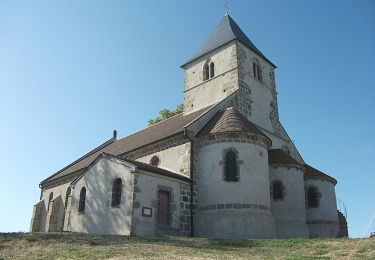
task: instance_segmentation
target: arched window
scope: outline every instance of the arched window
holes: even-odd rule
[[[262,79],[262,72],[259,64],[258,61],[254,61],[253,64],[253,74],[254,78],[261,81]]]
[[[203,70],[203,80],[208,80],[209,78],[209,67],[208,63],[205,63]]]
[[[210,65],[210,78],[213,78],[215,75],[215,66],[213,62],[211,62]]]
[[[112,199],[111,206],[114,207],[119,207],[121,202],[122,184],[122,180],[120,178],[116,178],[113,183],[112,190]]]
[[[315,208],[319,207],[319,203],[320,193],[319,193],[317,188],[316,187],[310,186],[307,190],[307,204],[309,208]]]
[[[237,174],[237,166],[236,155],[234,151],[227,151],[225,155],[225,180],[230,182],[234,182],[238,181]]]
[[[65,208],[67,208],[68,204],[68,200],[71,193],[71,187],[68,187],[66,192],[65,203]]]
[[[150,161],[150,164],[153,166],[158,167],[160,162],[160,160],[158,156],[153,156]]]
[[[49,196],[48,204],[47,209],[47,213],[49,210],[50,204],[53,199],[53,192],[51,192]]]
[[[276,181],[273,182],[272,185],[271,189],[272,195],[273,200],[282,200],[284,197],[284,188],[281,181],[276,180]]]
[[[86,191],[86,190],[85,186],[84,188],[83,186],[80,191],[79,205],[78,212],[82,213],[83,211],[84,213],[85,207]]]

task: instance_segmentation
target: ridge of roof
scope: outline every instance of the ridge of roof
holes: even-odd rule
[[[66,166],[55,173],[43,180],[40,184],[42,184],[46,182],[60,173],[69,168],[75,164],[81,161],[95,153],[100,150],[101,150],[111,144],[117,140],[113,137],[112,138],[103,143],[90,151],[84,155],[80,157],[71,163]]]
[[[207,123],[198,133],[196,136],[199,137],[211,134],[229,132],[245,132],[254,134],[259,135],[266,138],[270,140],[256,125],[252,123],[235,109],[232,107],[226,108],[228,109],[218,111]]]
[[[102,151],[117,156],[164,139],[183,132],[185,131],[185,126],[190,122],[204,114],[210,107],[206,107],[184,116],[182,113],[162,121],[158,123],[136,132],[119,140],[114,141],[105,146],[100,146],[80,158],[57,172],[41,182],[41,184],[51,181],[88,167],[97,157]]]
[[[268,158],[269,164],[291,164],[303,166],[304,165],[300,163],[283,150],[281,149],[270,149],[268,152]]]
[[[200,49],[198,50],[196,54],[192,56],[192,57],[180,67],[184,68],[188,64],[193,61],[212,51],[217,49],[230,42],[234,40],[237,40],[246,46],[251,50],[260,56],[276,68],[276,66],[264,55],[260,52],[252,42],[246,35],[232,18],[230,15],[226,14],[212,32],[207,39]]]
[[[337,184],[337,180],[334,178],[326,174],[311,166],[307,164],[305,164],[306,168],[305,178],[310,179],[318,178],[321,179],[326,180],[331,182],[335,185]]]

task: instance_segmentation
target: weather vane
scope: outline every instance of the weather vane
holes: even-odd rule
[[[226,14],[227,16],[229,12],[228,1],[228,0],[224,3],[226,4],[224,5],[226,10]]]

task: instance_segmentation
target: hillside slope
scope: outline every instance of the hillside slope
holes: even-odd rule
[[[67,233],[41,233],[37,234],[17,233],[0,233],[0,259],[106,259],[110,258],[115,259],[230,259],[297,259],[312,258],[341,259],[361,259],[375,259],[375,239],[338,239],[298,240],[226,240],[197,238],[175,237],[153,238],[144,238],[117,236],[109,236]]]

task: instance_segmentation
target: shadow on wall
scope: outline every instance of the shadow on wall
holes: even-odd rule
[[[132,186],[123,179],[123,187],[121,197],[121,203],[119,207],[111,207],[112,191],[112,183],[104,183],[98,178],[92,178],[86,188],[86,194],[85,209],[83,213],[78,213],[79,195],[75,196],[75,200],[72,205],[72,211],[75,216],[71,215],[78,221],[74,221],[74,225],[82,225],[74,227],[70,226],[69,230],[98,234],[116,234],[121,235],[126,234],[126,230],[130,231],[130,214],[131,212],[129,206],[132,204],[131,191],[129,190]],[[98,169],[98,174],[105,172],[102,164]],[[74,193],[79,194],[80,190],[75,189]],[[125,206],[128,210],[123,210]]]

